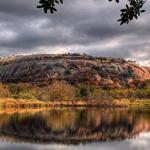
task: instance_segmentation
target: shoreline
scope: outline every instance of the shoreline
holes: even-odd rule
[[[0,98],[0,109],[22,108],[22,109],[31,108],[33,109],[38,108],[43,108],[60,107],[64,107],[62,106],[71,107],[150,107],[150,100],[148,99],[129,99],[131,100],[126,99],[122,99],[106,100],[100,102],[94,101],[96,100],[88,101],[82,100],[74,101],[76,100],[66,101],[65,100],[59,101],[48,101],[46,102],[38,100],[30,99],[23,99],[5,98]]]

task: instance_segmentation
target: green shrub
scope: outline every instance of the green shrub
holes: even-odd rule
[[[17,97],[17,95],[16,94],[17,98],[26,99],[36,99],[35,93],[31,92],[33,91],[30,91],[26,92],[20,92]],[[14,94],[14,96],[15,96],[15,95]]]
[[[135,96],[135,90],[131,89],[113,89],[115,90],[110,90],[109,93],[111,97],[116,99],[129,98],[134,98]]]
[[[94,91],[90,93],[89,99],[92,100],[102,101],[107,99],[111,99],[110,98],[108,94],[108,91],[104,90],[100,88],[99,89],[95,89]]]
[[[70,69],[66,69],[68,70],[65,70],[64,74],[66,75],[70,75],[71,74],[71,70]]]
[[[130,98],[134,98],[135,96],[135,91],[131,89],[127,90],[129,89],[115,89],[111,90],[113,89],[105,90],[101,88],[97,88],[99,89],[95,89],[90,95],[90,99],[99,100],[108,100],[115,99]]]
[[[135,95],[136,95],[137,98],[150,98],[150,80],[148,80],[144,82],[144,87],[140,89],[137,90]]]
[[[31,84],[23,83],[19,83],[17,84],[9,84],[8,86],[11,93],[11,97],[15,98],[30,99],[35,99],[36,97],[37,91],[38,93],[38,88],[35,86]]]
[[[94,91],[94,87],[89,85],[81,84],[82,85],[78,85],[76,89],[76,97],[79,98],[85,98],[89,97],[90,93],[92,93]]]
[[[136,93],[136,97],[139,98],[150,98],[150,90],[146,89],[139,89],[141,90],[137,90]]]

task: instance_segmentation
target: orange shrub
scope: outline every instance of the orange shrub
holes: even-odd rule
[[[72,100],[75,96],[75,88],[72,86],[66,83],[55,81],[57,82],[52,83],[50,86],[43,89],[40,90],[42,90],[39,94],[38,98],[42,100]]]
[[[1,83],[0,84],[0,96],[1,98],[5,97],[9,97],[10,96],[10,92],[7,86]]]

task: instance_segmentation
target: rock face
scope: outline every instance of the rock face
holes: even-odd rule
[[[124,83],[131,83],[135,81],[142,81],[150,79],[150,74],[149,70],[145,67],[140,66],[134,62],[118,58],[96,57],[92,57],[87,55],[71,54],[56,55],[44,54],[40,54],[36,55],[20,56],[0,57],[0,81],[8,83],[27,82],[39,84],[50,84],[54,80],[61,80],[66,81],[72,84],[82,83],[86,83],[100,85],[108,85],[108,84],[116,86],[120,86]]]

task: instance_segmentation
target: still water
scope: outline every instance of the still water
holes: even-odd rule
[[[91,108],[54,108],[56,109],[44,110],[25,111],[17,112],[0,112],[0,150],[150,150],[150,109],[127,109],[119,108],[115,109]]]

